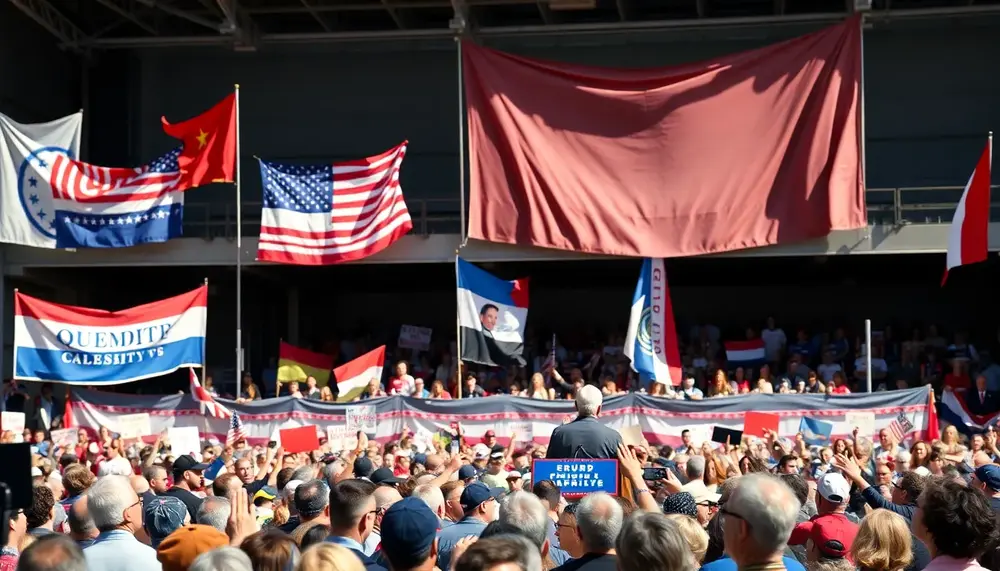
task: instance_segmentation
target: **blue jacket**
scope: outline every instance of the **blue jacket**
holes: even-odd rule
[[[461,520],[448,527],[438,531],[438,551],[437,566],[442,571],[449,571],[451,555],[456,544],[462,539],[469,536],[479,537],[482,532],[486,527],[486,523],[473,517],[466,517]]]
[[[325,541],[348,548],[356,555],[367,571],[388,571],[388,569],[380,564],[370,557],[364,554],[362,545],[352,539],[338,536],[331,536]]]
[[[721,558],[701,566],[700,571],[737,571],[737,565],[732,559],[727,556]],[[787,556],[783,558],[783,562],[787,571],[805,571],[804,566],[795,559]]]

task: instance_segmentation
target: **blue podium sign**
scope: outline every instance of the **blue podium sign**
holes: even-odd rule
[[[560,489],[562,494],[569,497],[580,496],[595,492],[606,492],[613,495],[618,495],[619,478],[618,461],[611,459],[535,459],[532,463],[531,473],[533,482],[544,480],[552,480]]]

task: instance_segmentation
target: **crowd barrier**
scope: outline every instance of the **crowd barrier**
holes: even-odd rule
[[[499,442],[505,443],[515,431],[521,440],[528,436],[539,445],[547,443],[553,429],[575,414],[573,401],[550,401],[508,396],[455,400],[432,400],[393,396],[356,403],[340,404],[285,397],[238,404],[223,398],[218,401],[237,413],[252,444],[265,443],[278,429],[314,425],[323,433],[329,427],[346,427],[349,417],[370,419],[375,438],[383,442],[397,437],[406,426],[415,433],[432,434],[459,423],[470,440],[479,441],[487,430],[494,430]],[[863,430],[872,437],[903,413],[913,425],[910,436],[922,434],[928,423],[930,388],[917,389],[836,396],[805,394],[755,394],[690,401],[668,399],[635,393],[606,398],[599,417],[602,423],[618,430],[638,426],[649,443],[679,445],[682,430],[690,429],[706,440],[714,426],[742,430],[746,411],[771,413],[780,416],[779,435],[794,438],[803,416],[833,423],[832,438],[850,435],[854,428],[847,419],[856,420],[854,413],[871,412],[875,423]],[[148,413],[153,435],[171,427],[198,426],[203,438],[216,438],[224,442],[231,421],[206,417],[190,395],[147,396],[127,395],[73,388],[69,408],[71,426],[106,427],[114,431],[123,415]]]

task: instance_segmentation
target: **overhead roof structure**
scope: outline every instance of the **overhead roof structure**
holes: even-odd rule
[[[250,51],[269,44],[330,42],[383,39],[447,38],[459,33],[487,36],[567,34],[592,32],[741,26],[832,21],[858,10],[870,12],[870,18],[925,18],[965,14],[1000,14],[1000,0],[0,0],[9,1],[51,33],[63,48],[83,52],[92,50],[192,46],[221,46]]]

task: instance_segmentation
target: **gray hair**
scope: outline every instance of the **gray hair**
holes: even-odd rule
[[[210,526],[222,532],[226,532],[227,526],[231,513],[232,508],[231,503],[227,498],[214,496],[207,496],[201,503],[197,511],[195,521],[199,524]]]
[[[789,486],[773,475],[762,473],[754,473],[741,476],[726,505],[727,511],[752,524],[750,528],[753,541],[762,553],[776,553],[782,551],[787,542],[796,523],[801,504]]]
[[[424,484],[416,487],[411,494],[411,496],[419,499],[425,503],[435,514],[440,516],[441,510],[443,510],[445,502],[444,496],[440,488],[432,484]]]
[[[600,552],[614,549],[616,540],[621,531],[624,517],[622,507],[613,497],[606,493],[600,492],[587,495],[579,502],[575,511],[577,526],[584,544],[589,552]]]
[[[253,571],[253,566],[252,562],[247,554],[237,547],[228,546],[224,546],[203,553],[196,557],[188,568],[188,571]]]
[[[549,520],[547,510],[538,497],[531,493],[523,491],[516,491],[508,496],[499,508],[499,521],[518,530],[526,537],[536,544],[537,548],[541,549],[547,539]]]
[[[302,482],[313,480],[317,477],[316,469],[311,465],[307,465],[299,468],[294,471],[289,481],[298,480]]]
[[[576,392],[575,401],[578,412],[580,417],[585,417],[596,416],[603,402],[603,396],[600,390],[596,386],[590,385],[585,385]]]
[[[87,492],[88,502],[87,506],[90,514],[97,528],[102,531],[112,530],[124,522],[124,512],[138,500],[132,499],[138,497],[131,486],[128,477],[119,475],[110,475],[98,479]]]
[[[698,455],[694,455],[689,458],[686,465],[686,474],[689,481],[700,479],[704,476],[706,465],[706,460],[704,456]]]
[[[49,534],[39,538],[20,554],[17,565],[18,571],[88,571],[87,563],[82,550],[73,540],[63,534]]]
[[[624,524],[616,541],[616,549],[618,556],[618,568],[622,571],[648,571],[652,569],[669,569],[673,571],[695,571],[698,567],[693,554],[678,525],[661,513],[649,513],[640,511],[632,515]]]
[[[532,545],[531,541],[521,535],[504,534],[482,539],[470,545],[466,551],[459,559],[453,570],[458,571],[481,571],[505,563],[510,563],[514,565],[521,571],[542,571],[542,561],[539,549]]]
[[[90,537],[96,529],[96,525],[89,513],[86,496],[77,499],[68,511],[67,518],[69,528],[71,533],[81,537]]]

